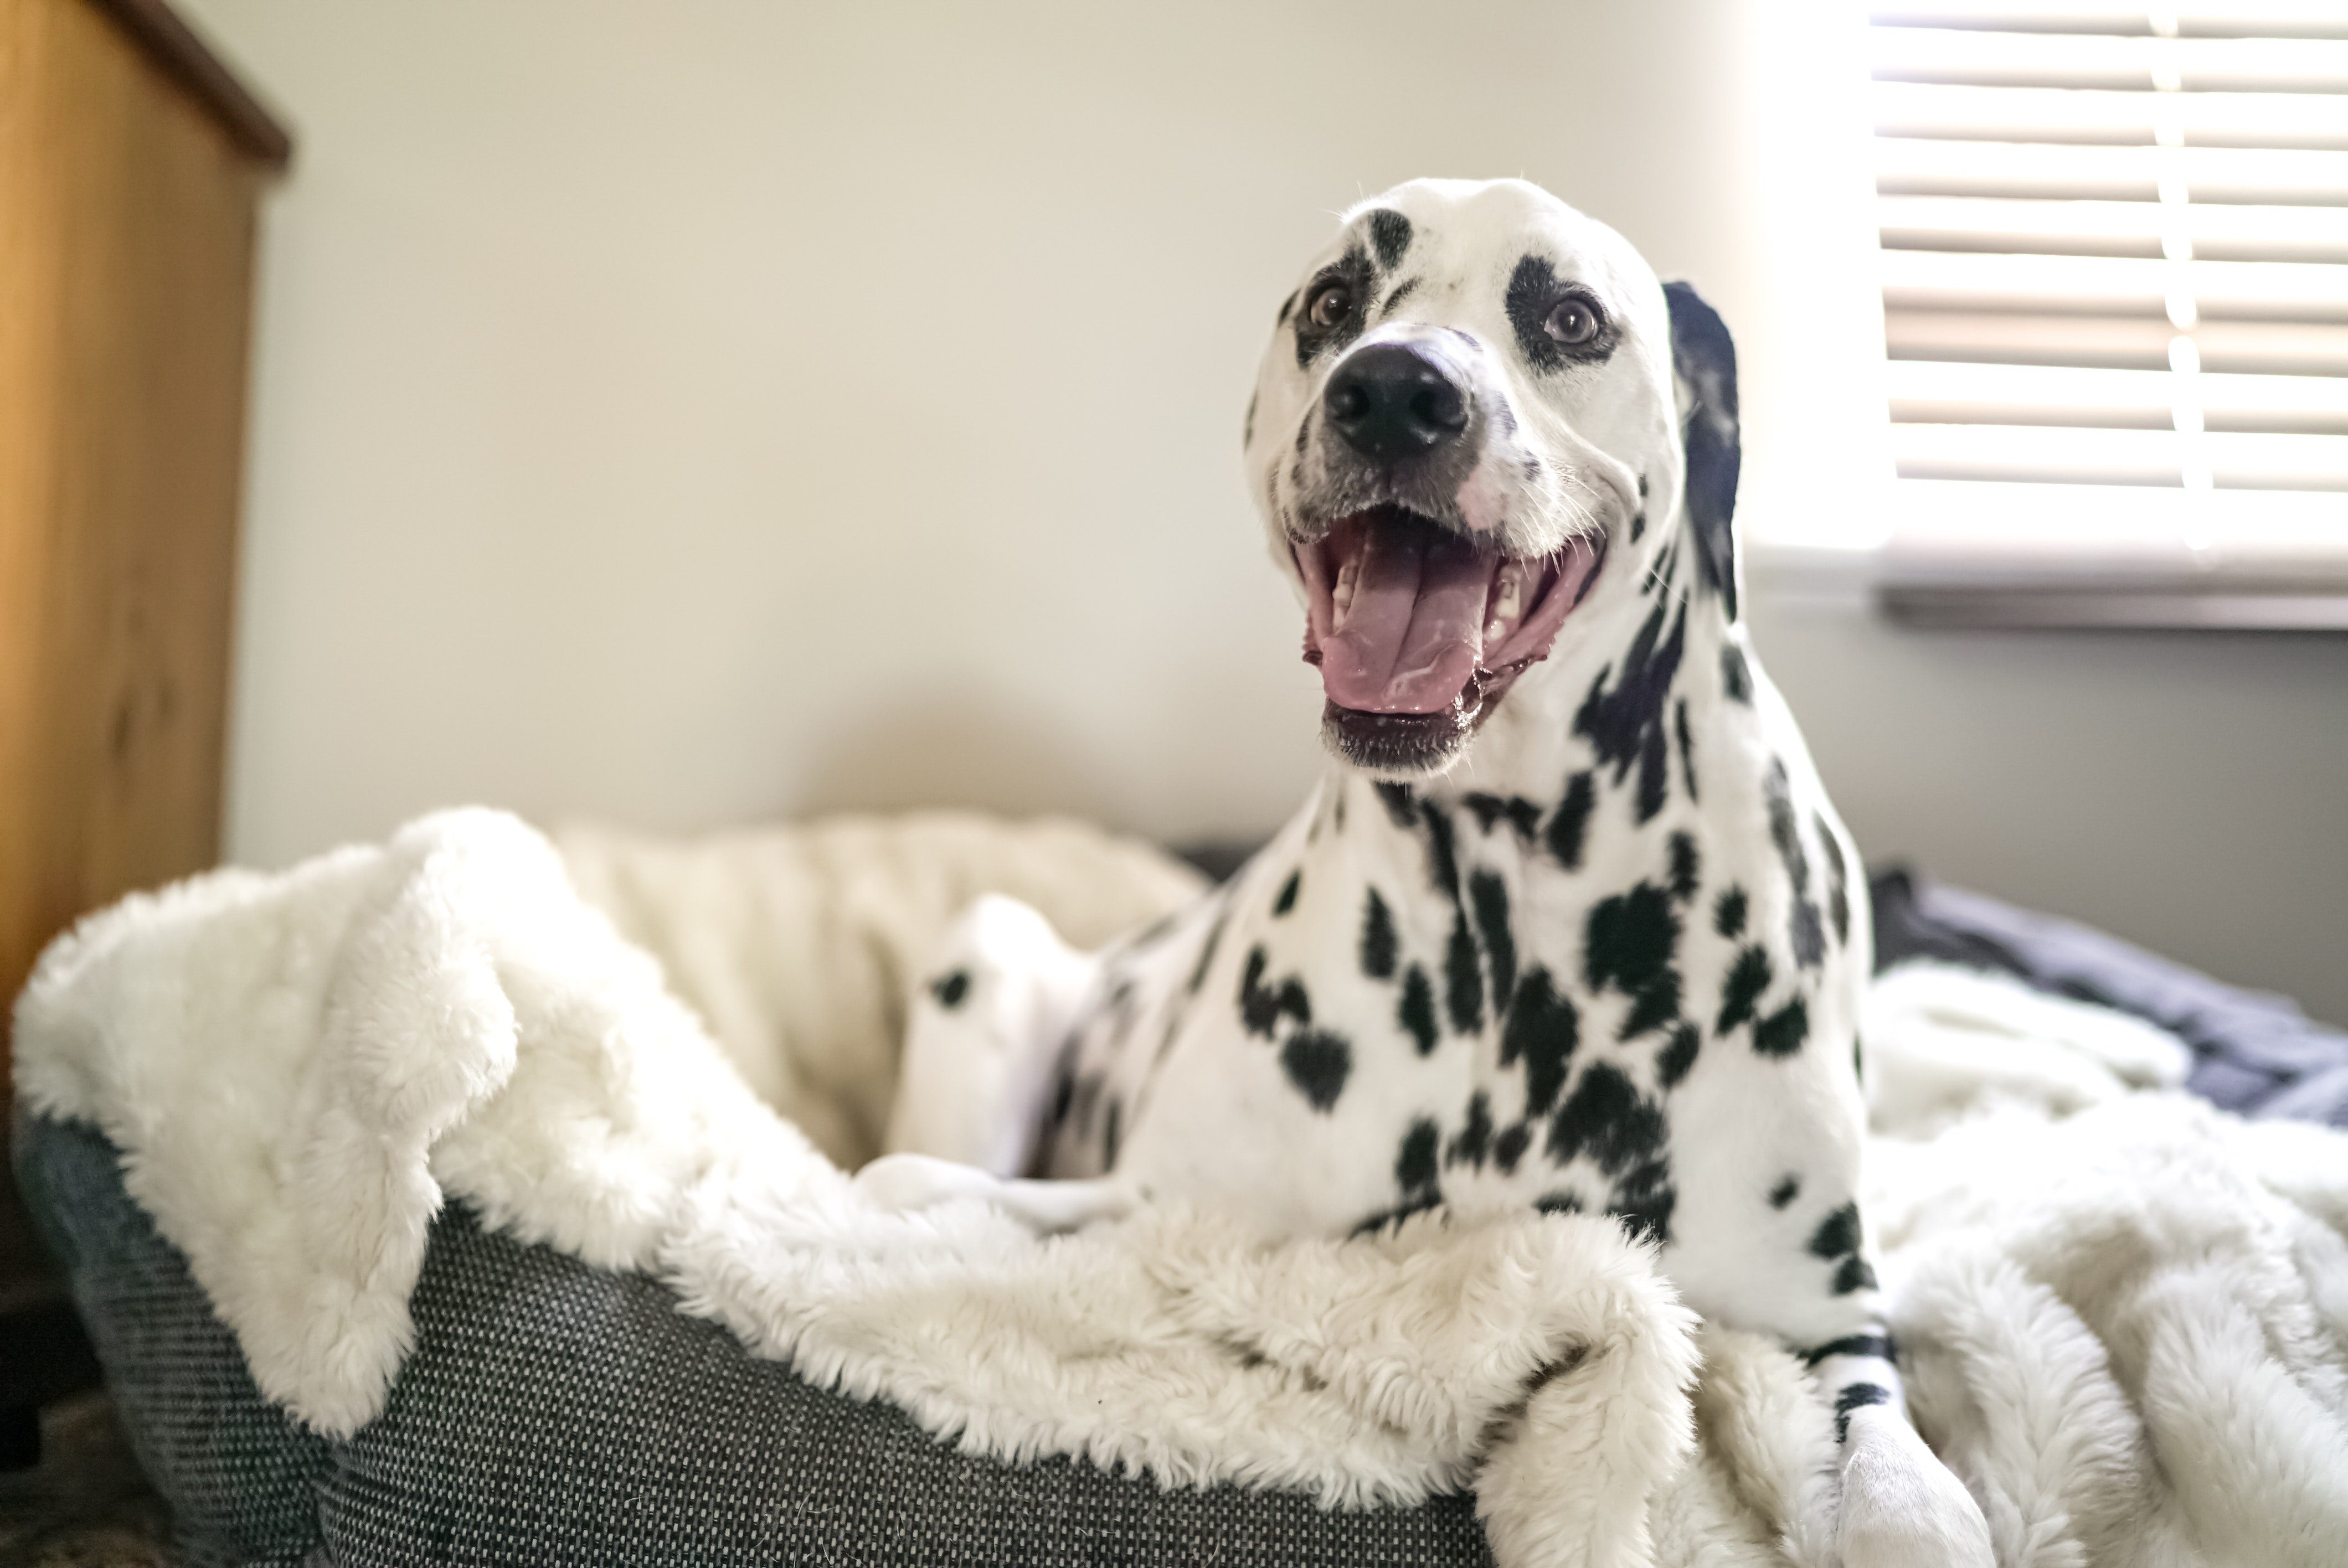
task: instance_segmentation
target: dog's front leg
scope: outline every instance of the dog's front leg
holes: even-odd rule
[[[1835,1534],[1843,1568],[1994,1568],[1988,1527],[1978,1504],[1956,1476],[1931,1451],[1908,1419],[1893,1343],[1879,1325],[1807,1350],[1805,1358],[1835,1409],[1841,1481]]]
[[[1001,1179],[1027,1175],[1046,1111],[1057,1056],[1098,977],[1098,960],[1068,947],[1037,911],[1008,897],[983,897],[958,919],[911,999],[907,1036],[884,1147],[891,1154],[914,1153],[970,1166]]]
[[[914,995],[883,1155],[860,1170],[855,1185],[864,1196],[886,1208],[911,1212],[964,1198],[989,1202],[1038,1233],[1066,1231],[1130,1212],[1134,1196],[1116,1180],[1045,1181],[1024,1179],[1034,1161],[1057,1055],[1098,979],[1098,961],[1066,946],[1038,912],[1013,899],[990,895],[961,916]]]

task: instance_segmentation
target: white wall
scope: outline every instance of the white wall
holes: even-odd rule
[[[1619,226],[1669,275],[1692,276],[1737,326],[1746,365],[1750,514],[1765,523],[1829,505],[1865,518],[1879,456],[1864,362],[1874,311],[1852,216],[1862,153],[1817,77],[1831,59],[1765,0],[1461,4],[1288,4],[784,5],[762,0],[189,0],[188,8],[290,117],[301,148],[268,216],[229,829],[239,858],[273,864],[460,798],[683,827],[830,806],[948,800],[1080,811],[1165,836],[1260,832],[1283,815],[1313,767],[1317,686],[1296,659],[1297,616],[1262,559],[1237,478],[1237,423],[1272,310],[1338,207],[1412,174],[1527,174]],[[1915,639],[1850,612],[1764,605],[1764,648],[1869,847],[1918,853],[1947,875],[2095,918],[2348,1016],[2342,956],[2344,673],[2337,645]]]

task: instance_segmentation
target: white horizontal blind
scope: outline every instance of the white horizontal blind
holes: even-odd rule
[[[2090,498],[2079,487],[2122,487],[2147,504],[2146,487],[2186,493],[2137,512],[2168,519],[2190,512],[2187,533],[2229,531],[2229,519],[2278,507],[2348,544],[2348,0],[2254,0],[2169,6],[2052,0],[1916,0],[1875,5],[1870,17],[1872,99],[1894,452],[1900,477],[1992,510],[2003,497]]]

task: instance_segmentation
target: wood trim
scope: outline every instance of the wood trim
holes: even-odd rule
[[[164,0],[90,0],[92,5],[118,24],[152,64],[195,97],[241,149],[273,171],[282,171],[291,160],[293,143],[290,134]]]

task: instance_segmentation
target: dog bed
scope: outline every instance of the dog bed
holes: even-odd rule
[[[1188,897],[1194,880],[1148,852],[1076,831],[933,821],[853,824],[699,846],[574,837],[564,858],[511,818],[466,812],[272,877],[224,872],[96,917],[46,954],[17,1011],[20,1181],[63,1256],[134,1440],[198,1563],[1705,1563],[1823,1562],[1831,1419],[1782,1351],[1690,1320],[1611,1222],[1559,1214],[1465,1226],[1423,1217],[1384,1237],[1263,1246],[1230,1216],[1167,1210],[1065,1238],[1036,1239],[976,1204],[906,1217],[865,1204],[841,1167],[869,1154],[891,1075],[891,1013],[935,927],[982,886],[1025,896],[1086,940]],[[1921,1428],[1982,1498],[2003,1561],[2328,1563],[2348,1532],[2348,1139],[2310,1124],[2245,1124],[2174,1090],[2192,1061],[2174,1038],[2113,1014],[1947,969],[1906,968],[1880,984],[1868,1013],[1879,1133],[1868,1199]]]

